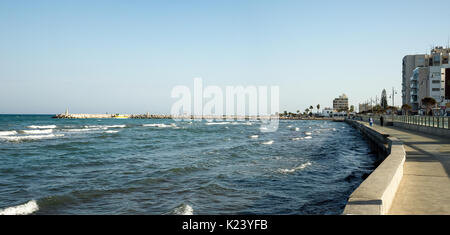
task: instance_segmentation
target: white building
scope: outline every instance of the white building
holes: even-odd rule
[[[429,79],[429,91],[426,92],[428,93],[430,97],[434,98],[440,107],[445,107],[446,103],[447,103],[445,97],[445,72],[447,68],[450,68],[450,65],[446,64],[448,65],[436,66],[430,66]]]
[[[322,111],[322,115],[325,117],[332,117],[335,112],[332,108],[324,108]]]

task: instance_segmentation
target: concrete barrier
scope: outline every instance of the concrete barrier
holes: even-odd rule
[[[347,120],[348,123],[358,129],[372,141],[376,143],[380,150],[385,151],[387,155],[383,162],[372,172],[350,196],[347,204],[344,210],[343,214],[348,215],[383,215],[388,213],[403,175],[403,166],[405,161],[406,155],[402,142],[395,138],[376,131],[367,124],[359,121]]]

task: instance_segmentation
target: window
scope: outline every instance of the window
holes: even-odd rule
[[[440,88],[432,88],[432,91],[440,91]]]
[[[433,80],[432,83],[435,84],[442,82],[439,80]]]

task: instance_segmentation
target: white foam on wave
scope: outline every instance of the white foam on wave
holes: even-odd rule
[[[186,204],[183,204],[173,209],[172,214],[177,215],[193,215],[194,210],[193,209],[190,205]]]
[[[17,134],[17,131],[0,131],[0,136],[4,136],[13,135]]]
[[[125,125],[111,125],[107,126],[104,127],[108,128],[124,128],[127,126]]]
[[[302,140],[304,138],[302,137],[294,137],[296,138],[292,138],[292,140],[297,141],[298,140]]]
[[[231,122],[232,125],[248,125],[246,126],[254,125],[250,122]]]
[[[26,134],[49,134],[53,132],[53,129],[40,129],[38,130],[24,130],[22,131]]]
[[[62,134],[50,134],[46,135],[34,135],[16,136],[4,136],[0,137],[1,138],[9,141],[13,141],[30,140],[35,140],[42,139],[60,137],[65,135]]]
[[[108,129],[106,128],[83,128],[79,129],[75,128],[76,129],[66,129],[66,131],[71,132],[85,132],[99,130],[104,129]]]
[[[308,136],[313,134],[310,132],[305,132],[305,135],[309,135]]]
[[[309,162],[302,164],[294,168],[290,169],[280,169],[279,172],[282,173],[292,173],[296,171],[301,170],[307,167],[308,166],[313,165]]]
[[[56,128],[56,125],[45,125],[41,126],[37,125],[30,125],[32,126],[28,126],[28,128],[37,129],[52,129]]]
[[[0,215],[26,215],[31,214],[39,210],[39,208],[37,202],[34,200],[32,200],[24,204],[0,210]]]
[[[304,137],[304,139],[311,139],[313,137],[309,136],[305,136],[307,137]]]
[[[174,123],[168,125],[166,124],[161,123],[158,123],[154,124],[143,124],[144,127],[154,127],[165,128],[172,127],[176,127],[176,124]]]
[[[231,124],[228,122],[209,122],[205,123],[205,125],[222,125]]]
[[[84,126],[84,128],[89,129],[98,130],[102,129],[104,130],[108,129],[108,126],[102,125],[87,125],[89,126]]]
[[[109,130],[105,131],[105,133],[117,133],[120,131],[114,130]]]
[[[261,143],[265,145],[269,145],[273,144],[274,141],[272,140],[268,141]]]
[[[253,135],[249,136],[249,138],[258,138],[260,136],[256,135]]]

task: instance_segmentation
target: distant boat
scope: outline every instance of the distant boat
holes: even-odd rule
[[[115,114],[117,115],[113,115],[112,117],[118,119],[125,119],[130,117],[127,115],[123,115]]]

